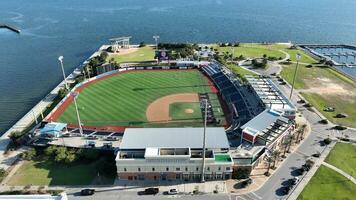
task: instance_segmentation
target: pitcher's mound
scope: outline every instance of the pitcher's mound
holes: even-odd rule
[[[194,110],[192,109],[185,109],[185,113],[190,114],[194,113]]]

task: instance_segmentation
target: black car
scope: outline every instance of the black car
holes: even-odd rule
[[[145,188],[144,194],[151,194],[155,195],[155,194],[159,193],[159,188],[147,188],[146,190]]]
[[[288,186],[286,186],[281,189],[283,190],[281,190],[284,195],[290,194],[289,193],[293,186],[291,185]]]
[[[92,195],[96,192],[95,191],[94,189],[85,189],[81,190],[81,195],[85,196]]]

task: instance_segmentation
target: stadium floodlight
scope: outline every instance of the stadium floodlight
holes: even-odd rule
[[[293,78],[292,86],[291,88],[290,97],[288,98],[292,99],[293,89],[294,89],[295,81],[297,73],[298,65],[299,67],[299,62],[301,59],[301,54],[297,53],[296,55],[296,59],[297,61],[295,70]]]
[[[157,35],[154,35],[153,38],[155,39],[156,45],[156,50],[158,50],[158,39],[161,37]]]
[[[73,98],[74,101],[76,112],[78,122],[80,135],[83,136],[83,133],[82,126],[80,118],[79,111],[76,99],[78,96],[79,94],[80,93],[75,91],[70,94],[74,97]]]
[[[201,182],[205,182],[205,176],[204,178],[205,172],[205,162],[206,146],[206,134],[207,118],[207,112],[208,102],[206,98],[204,101],[205,110],[203,111],[205,111],[204,116],[204,121],[203,138],[203,147],[202,160],[201,181]]]
[[[69,90],[68,83],[67,85],[66,77],[63,65],[63,61],[64,57],[63,56],[59,56],[58,59],[60,62],[61,67],[64,80],[66,90]]]

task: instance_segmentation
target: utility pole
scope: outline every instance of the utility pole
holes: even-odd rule
[[[156,46],[156,50],[158,50],[158,38],[159,40],[160,36],[156,35],[152,37],[155,39]]]
[[[301,59],[301,55],[297,53],[296,56],[297,63],[296,66],[293,78],[292,86],[291,88],[290,97],[288,98],[292,99],[292,96],[295,83],[295,79],[297,74],[298,64],[299,66],[299,60]]]
[[[82,124],[81,123],[79,112],[77,103],[76,99],[79,94],[78,92],[73,92],[72,95],[74,100],[76,112],[78,122],[80,135],[83,136]]]
[[[66,79],[66,77],[63,65],[63,59],[64,57],[63,56],[59,56],[58,59],[60,62],[61,67],[64,80],[66,90],[69,91],[69,89]]]
[[[207,118],[207,112],[208,102],[206,98],[204,102],[205,103],[205,107],[204,120],[203,142],[203,147],[202,168],[201,178],[201,182],[205,182],[205,177],[204,179],[205,171],[205,162],[206,146],[206,134]]]

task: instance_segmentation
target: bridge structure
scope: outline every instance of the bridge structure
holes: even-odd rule
[[[121,48],[127,49],[130,48],[130,40],[131,36],[124,36],[126,37],[122,37],[112,38],[108,40],[112,42],[112,51],[115,52],[119,51],[120,47]]]
[[[6,24],[0,24],[0,28],[8,29],[14,32],[19,33],[21,32],[20,29],[18,29],[13,26]]]

